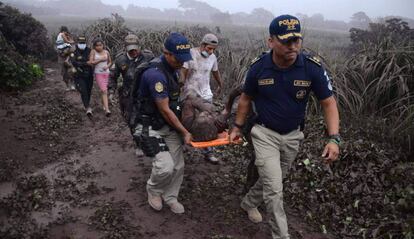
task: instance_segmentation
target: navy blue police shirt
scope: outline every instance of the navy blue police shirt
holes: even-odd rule
[[[304,120],[306,108],[310,91],[313,91],[318,99],[322,100],[332,96],[332,87],[328,75],[321,65],[312,61],[302,53],[299,54],[294,64],[288,68],[279,68],[273,63],[272,56],[272,51],[260,57],[251,67],[247,74],[246,80],[244,85],[243,92],[252,98],[256,107],[257,115],[256,123],[260,124],[281,134],[285,134],[297,129]]]
[[[140,90],[139,88],[140,94],[144,97],[148,97],[154,101],[163,99],[169,97],[168,90],[168,82],[167,78],[161,70],[157,68],[150,68],[144,72],[141,79],[140,86]],[[164,56],[161,56],[161,61],[167,70],[174,75],[176,81],[178,77],[177,71],[170,66],[167,62]]]

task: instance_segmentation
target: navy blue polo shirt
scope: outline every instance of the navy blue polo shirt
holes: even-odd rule
[[[150,68],[143,73],[141,77],[140,87],[139,91],[143,97],[148,97],[155,101],[156,100],[163,99],[169,97],[168,92],[168,82],[167,78],[164,74],[160,69],[153,67],[155,68]],[[177,79],[177,71],[170,66],[167,62],[164,56],[161,56],[161,61],[164,65],[167,70]]]
[[[322,100],[332,96],[332,86],[325,70],[319,65],[308,59],[303,53],[299,54],[294,64],[288,68],[284,69],[278,67],[273,63],[272,56],[272,52],[265,54],[255,63],[251,67],[247,74],[246,80],[244,85],[243,92],[253,98],[258,116],[256,122],[281,134],[285,134],[297,129],[304,119],[305,113],[310,91],[313,91],[318,99]]]

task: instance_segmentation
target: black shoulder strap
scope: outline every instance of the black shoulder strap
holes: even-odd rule
[[[169,96],[170,100],[177,100],[179,96],[179,85],[177,81],[174,77],[166,68],[162,62],[160,62],[159,64],[158,62],[157,68],[161,70],[167,78],[168,88]]]
[[[138,65],[135,69],[135,73],[133,78],[131,95],[132,97],[132,98],[133,103],[138,96],[138,94],[142,76],[143,74],[147,69],[152,68],[151,64],[150,63],[145,61]]]

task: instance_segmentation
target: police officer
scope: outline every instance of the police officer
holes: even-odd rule
[[[255,163],[259,173],[259,179],[242,200],[241,206],[247,213],[250,220],[257,223],[262,221],[262,217],[257,208],[264,201],[267,211],[270,215],[270,222],[273,238],[289,238],[287,221],[283,205],[283,186],[282,182],[298,152],[300,143],[305,138],[300,128],[305,116],[306,105],[308,101],[310,91],[314,92],[323,109],[329,135],[326,146],[321,154],[327,164],[338,159],[339,151],[339,116],[336,101],[333,96],[331,83],[326,72],[317,59],[301,53],[302,38],[300,21],[295,17],[290,15],[282,15],[277,17],[270,23],[269,30],[270,35],[268,42],[271,49],[270,53],[263,55],[252,64],[248,72],[239,104],[235,123],[230,136],[230,140],[234,140],[245,123],[245,117],[253,101],[257,115],[251,134],[256,157]]]
[[[172,212],[180,214],[184,212],[184,207],[177,199],[183,178],[184,168],[183,148],[182,141],[189,144],[191,139],[191,135],[179,121],[180,107],[178,102],[180,93],[177,70],[181,68],[183,63],[192,59],[190,52],[191,47],[186,37],[178,33],[171,33],[165,41],[164,46],[163,53],[161,57],[151,61],[151,67],[143,72],[140,78],[138,97],[139,102],[133,102],[139,104],[138,124],[136,128],[135,136],[141,138],[141,146],[144,154],[152,158],[153,166],[151,175],[147,183],[148,201],[151,207],[158,211],[162,209],[163,205],[163,201],[169,206]]]
[[[90,105],[91,92],[93,84],[93,72],[92,68],[88,63],[89,57],[91,50],[87,45],[86,37],[80,35],[77,39],[76,49],[70,56],[70,61],[75,69],[74,79],[75,85],[77,89],[80,93],[82,101],[86,111],[86,113],[90,118],[92,115],[92,109]]]
[[[119,101],[121,113],[126,120],[128,120],[128,115],[127,111],[130,94],[131,87],[134,79],[135,69],[137,66],[144,62],[147,62],[154,58],[153,53],[149,50],[140,50],[138,43],[138,37],[133,34],[129,34],[124,38],[126,52],[119,55],[116,58],[114,66],[111,70],[108,88],[109,90],[109,98],[112,102],[116,88],[117,90],[118,79],[121,74],[123,81],[122,85],[118,91],[119,97]]]

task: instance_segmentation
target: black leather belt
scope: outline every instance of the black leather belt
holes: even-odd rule
[[[290,130],[286,132],[284,131],[276,130],[271,127],[269,127],[263,123],[259,120],[258,121],[257,119],[256,124],[258,124],[277,133],[281,135],[285,135],[295,130],[295,129]],[[297,129],[300,127],[298,126],[296,129]]]

